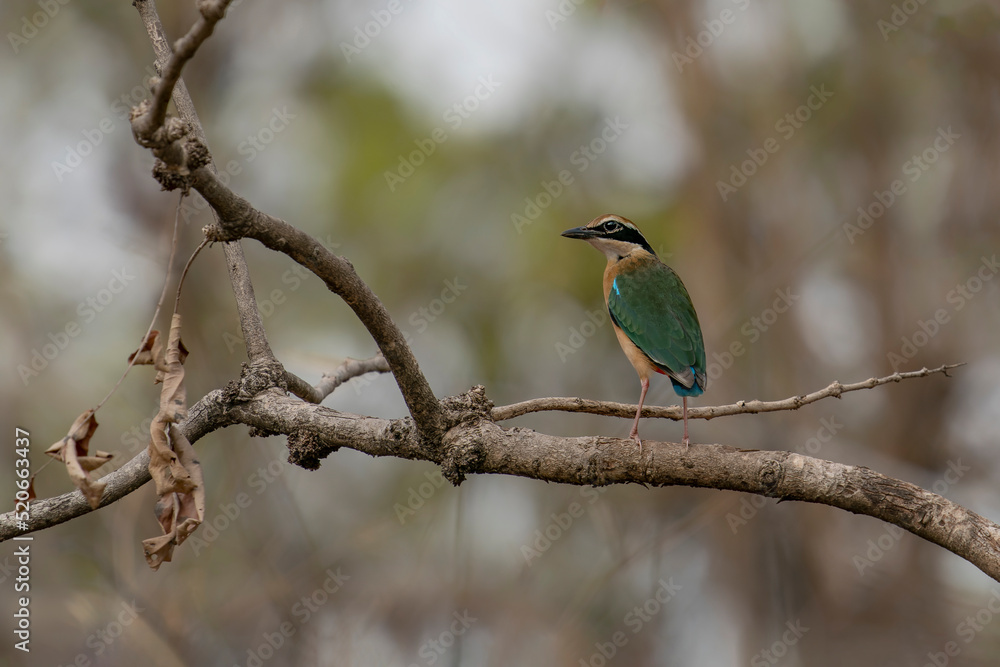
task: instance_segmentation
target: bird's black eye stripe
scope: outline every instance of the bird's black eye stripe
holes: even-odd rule
[[[611,239],[639,245],[651,254],[656,254],[641,233],[634,226],[611,219],[606,221],[599,226],[605,237]]]

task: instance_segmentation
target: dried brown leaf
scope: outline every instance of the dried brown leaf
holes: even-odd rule
[[[176,532],[174,528],[178,506],[175,495],[171,493],[160,497],[155,505],[154,512],[164,534],[160,536],[146,539],[142,542],[144,554],[148,564],[153,570],[157,570],[162,563],[171,561],[174,547],[176,543]]]
[[[87,456],[78,456],[77,459],[83,470],[90,472],[99,468],[109,461],[113,458],[113,454],[99,450],[96,450],[93,455]]]
[[[205,497],[201,468],[193,447],[176,426],[169,425],[169,434],[175,450],[178,462],[186,470],[189,479],[196,485],[188,492],[171,492],[160,496],[155,507],[155,513],[164,535],[142,541],[144,553],[148,565],[155,570],[164,562],[171,562],[174,547],[179,546],[194,532],[204,519]]]
[[[157,571],[162,562],[171,562],[174,545],[175,547],[173,534],[168,534],[157,537],[143,540],[142,544],[145,558],[150,568]]]
[[[149,335],[143,342],[138,350],[129,355],[128,361],[132,362],[135,358],[134,365],[153,365],[157,356],[157,344],[162,348],[159,337],[159,331],[153,329]]]
[[[195,486],[190,492],[177,494],[179,502],[177,532],[178,536],[177,543],[181,543],[204,521],[205,507],[205,497],[204,482],[201,467],[192,445],[176,426],[171,425],[170,434],[180,461]]]
[[[83,468],[77,456],[76,447],[72,445],[71,439],[63,449],[67,471],[71,480],[84,495],[93,509],[98,509],[106,484],[104,480],[92,480],[89,475]]]
[[[162,414],[158,414],[153,420],[151,426],[151,441],[148,448],[149,458],[149,471],[155,483],[158,496],[162,496],[175,492],[190,492],[196,485],[183,465],[168,438],[169,422],[163,419]]]
[[[97,450],[93,456],[88,455],[89,441],[98,427],[93,410],[87,410],[77,418],[64,438],[47,449],[45,453],[64,463],[69,477],[74,484],[84,495],[93,509],[98,507],[106,485],[104,481],[91,479],[89,472],[99,467],[112,458],[110,454]]]
[[[188,355],[181,342],[181,318],[180,314],[174,314],[161,370],[163,386],[160,398],[160,412],[168,417],[168,421],[176,423],[186,417],[187,412],[183,362]]]
[[[157,488],[159,498],[154,509],[164,535],[142,541],[147,564],[155,570],[164,562],[170,562],[175,547],[182,544],[204,519],[205,497],[202,471],[193,447],[176,425],[187,416],[186,394],[183,363],[188,354],[180,339],[181,319],[176,313],[172,320],[169,336],[165,349],[152,345],[154,352],[154,366],[158,369],[157,380],[162,382],[159,411],[150,426],[151,440],[149,446],[149,470]]]

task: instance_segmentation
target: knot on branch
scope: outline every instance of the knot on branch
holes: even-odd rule
[[[167,118],[161,126],[155,127],[149,101],[144,101],[131,110],[130,117],[134,139],[141,145],[151,150],[157,159],[153,169],[153,175],[165,191],[180,189],[186,194],[190,190],[192,172],[210,163],[211,156],[207,148],[193,133],[187,123],[176,117]]]
[[[160,183],[163,190],[169,191],[180,189],[187,195],[192,185],[191,173],[211,162],[210,153],[203,143],[195,137],[189,136],[180,141],[171,143],[162,148],[153,151],[157,158],[152,172],[155,179]]]
[[[238,241],[242,237],[231,233],[217,223],[212,223],[202,227],[202,232],[206,240],[212,243],[219,242],[227,242]]]
[[[491,416],[493,404],[486,394],[485,387],[477,384],[464,394],[445,398],[441,401],[447,429],[442,442],[444,450],[441,466],[443,476],[456,486],[465,480],[467,474],[480,471],[486,459],[486,450],[483,444],[487,437],[487,431],[495,427]]]
[[[260,393],[276,387],[280,388],[283,392],[287,390],[287,382],[283,366],[277,360],[271,358],[255,361],[251,363],[243,362],[241,369],[241,377],[237,382],[231,383],[227,388],[230,400],[234,402],[246,402],[252,400]]]
[[[497,428],[493,423],[481,418],[472,423],[463,423],[448,430],[443,437],[444,451],[444,457],[441,462],[441,471],[443,476],[454,485],[458,486],[466,479],[466,475],[481,471],[486,459],[486,449],[483,443],[487,436],[487,430],[491,428]]]
[[[761,464],[757,474],[757,480],[766,494],[771,494],[775,490],[782,480],[784,476],[784,466],[782,462],[774,459],[765,459]]]
[[[443,398],[441,403],[444,410],[445,426],[448,429],[463,423],[474,421],[478,419],[485,419],[492,422],[492,412],[494,405],[487,395],[484,385],[476,385],[464,394]]]
[[[289,452],[287,461],[291,464],[299,466],[307,470],[318,470],[321,460],[340,448],[325,445],[316,434],[303,431],[297,431],[288,435],[287,444]]]

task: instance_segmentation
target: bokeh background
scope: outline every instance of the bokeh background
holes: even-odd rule
[[[700,313],[710,359],[710,389],[695,405],[778,398],[901,370],[965,361],[956,372],[828,400],[796,412],[692,422],[693,441],[796,451],[877,470],[933,489],[995,520],[1000,518],[1000,317],[998,160],[1000,149],[1000,11],[978,2],[579,2],[331,1],[237,4],[184,73],[217,163],[253,204],[320,237],[352,261],[407,333],[436,394],[446,397],[482,382],[497,405],[552,394],[635,402],[639,385],[604,318],[600,292],[603,257],[558,233],[608,211],[631,217],[684,279]],[[149,486],[109,508],[36,535],[32,563],[33,652],[23,656],[4,629],[0,663],[15,665],[914,665],[995,665],[1000,659],[1000,584],[946,551],[877,521],[828,508],[683,487],[583,489],[509,478],[479,476],[454,489],[429,465],[340,451],[312,473],[287,465],[282,438],[252,439],[241,426],[213,434],[197,444],[207,481],[207,524],[157,573],[146,568],[139,542],[158,533]],[[5,43],[0,48],[0,242],[3,457],[0,496],[13,497],[13,427],[30,430],[35,471],[78,414],[105,396],[146,327],[164,279],[177,194],[160,192],[150,173],[152,158],[131,139],[126,108],[144,98],[153,55],[143,28],[130,3],[14,2],[0,5]],[[313,381],[348,356],[369,357],[376,348],[345,305],[288,260],[249,241],[245,246],[273,349],[289,369]],[[237,376],[245,356],[220,247],[196,262],[183,299],[191,401]],[[111,470],[140,449],[158,396],[148,369],[136,368],[99,414],[94,446],[117,454]],[[394,418],[406,413],[391,377],[357,379],[324,401],[335,409]],[[509,423],[561,435],[628,435],[626,419],[539,413]],[[190,204],[182,217],[179,264],[198,243],[209,215]],[[0,548],[3,627],[12,626],[13,545]],[[160,7],[169,34],[178,38],[195,20],[192,2]],[[72,488],[54,464],[35,481],[42,497]],[[680,424],[645,422],[646,438],[678,440]],[[676,402],[666,382],[653,380],[652,404]]]

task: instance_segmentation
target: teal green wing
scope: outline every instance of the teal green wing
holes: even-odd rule
[[[678,276],[670,267],[657,260],[652,261],[615,277],[608,296],[608,305],[611,316],[628,337],[652,362],[672,379],[676,390],[683,395],[699,395],[707,384],[705,373],[706,361],[702,334],[697,315],[687,290]]]

